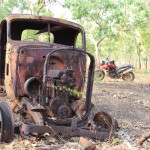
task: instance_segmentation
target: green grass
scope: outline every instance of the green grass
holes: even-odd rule
[[[137,69],[133,71],[137,74],[141,74],[142,76],[142,74],[146,75],[150,75],[150,69],[146,70],[145,69],[137,70]]]

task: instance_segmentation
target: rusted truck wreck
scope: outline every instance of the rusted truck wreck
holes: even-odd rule
[[[1,22],[0,29],[0,87],[1,92],[6,92],[7,96],[10,100],[10,103],[4,101],[0,103],[0,138],[1,142],[11,142],[17,129],[23,138],[27,135],[32,134],[40,135],[46,133],[53,133],[51,132],[66,134],[73,136],[80,136],[80,135],[92,138],[96,138],[102,140],[115,135],[115,131],[117,124],[115,120],[106,113],[102,112],[98,112],[92,119],[89,119],[89,115],[91,108],[91,101],[95,64],[95,59],[90,53],[86,52],[86,44],[85,33],[82,27],[75,23],[64,20],[48,17],[28,15],[10,15]],[[85,101],[82,100],[82,92],[86,89]],[[89,57],[90,62],[88,67],[86,70],[86,58]],[[14,119],[13,113],[20,115],[19,119]],[[85,80],[87,75],[88,77],[86,82]],[[87,84],[85,89],[85,81]]]

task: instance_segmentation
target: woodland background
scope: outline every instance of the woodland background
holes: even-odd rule
[[[88,51],[95,55],[96,60],[97,64],[103,59],[104,61],[107,56],[116,61],[116,64],[120,65],[126,63],[132,64],[135,68],[145,70],[145,72],[150,73],[150,0],[14,0],[0,0],[0,21],[6,16],[12,14],[29,14],[42,15],[56,17],[73,21],[78,23],[82,25],[86,31],[87,41],[87,51]]]

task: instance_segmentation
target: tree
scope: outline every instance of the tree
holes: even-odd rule
[[[53,14],[49,8],[49,6],[53,4],[54,3],[56,2],[53,0],[39,0],[35,1],[29,0],[22,0],[22,1],[20,0],[19,4],[20,8],[20,12],[23,13],[38,15],[45,15],[52,16]]]
[[[6,1],[1,1],[0,9],[1,11],[0,16],[0,20],[1,20],[6,16],[10,14],[12,14],[13,10],[14,12],[16,8],[17,9],[19,6],[19,0],[14,0],[16,1],[12,0],[8,0]]]
[[[80,0],[76,1],[72,0],[66,0],[65,2],[65,6],[69,8],[72,12],[73,16],[74,17],[72,18],[85,23],[88,28],[89,26],[88,32],[88,36],[93,44],[95,48],[96,60],[98,64],[99,62],[99,51],[98,47],[105,38],[111,36],[113,33],[113,28],[115,24],[119,23],[122,18],[123,14],[121,8],[120,10],[122,4],[118,2],[116,3],[110,0],[102,1],[104,0],[95,0],[97,1],[91,0]]]
[[[139,30],[139,27],[143,25],[144,24],[146,24],[149,18],[150,10],[150,0],[142,2],[144,1],[134,0],[136,1],[128,0],[119,0],[121,1],[115,0],[81,0],[76,1],[74,0],[66,0],[65,2],[65,6],[71,10],[74,19],[83,24],[87,30],[88,37],[95,48],[95,56],[97,60],[98,63],[99,61],[99,56],[100,48],[103,40],[106,43],[116,36],[121,36],[123,40],[124,41],[120,41],[124,46],[121,48],[124,49],[124,54],[129,53],[133,55],[133,53],[130,49],[136,50],[136,52],[138,59],[139,68],[141,68],[141,57],[143,49],[141,47],[142,42],[140,40],[142,39],[137,37],[137,32],[139,33],[139,37],[141,37]],[[111,43],[110,48],[106,49],[109,51],[111,50],[116,51],[111,47],[115,47],[114,45],[119,42],[115,40],[114,39],[114,43]],[[131,42],[128,41],[131,40]],[[125,60],[126,62],[126,57]]]
[[[141,37],[141,41],[143,46],[144,59],[145,63],[145,69],[149,68],[148,67],[148,59],[150,59],[150,24],[147,24],[143,26],[140,28]]]
[[[38,0],[34,1],[30,0],[1,0],[0,3],[1,14],[0,15],[0,21],[6,16],[14,13],[29,14],[40,15],[53,16],[53,13],[51,11],[51,7],[56,3],[69,8],[72,13],[73,19],[83,25],[86,31],[87,37],[87,48],[94,49],[89,51],[95,54],[97,65],[99,62],[100,57],[105,57],[110,55],[117,59],[121,62],[124,61],[124,63],[129,62],[133,62],[133,57],[138,63],[138,67],[141,68],[144,60],[145,66],[146,69],[150,58],[149,50],[150,36],[149,37],[150,26],[148,25],[150,22],[150,0],[143,1],[135,0],[134,1],[130,0],[69,0],[65,0],[65,5],[59,3],[59,0]]]
[[[0,10],[1,8],[0,19],[1,20],[6,16],[14,13],[29,14],[40,15],[53,16],[53,14],[51,10],[50,9],[51,7],[49,6],[55,5],[53,4],[58,3],[57,0],[39,0],[35,1],[29,0],[9,0],[5,1],[1,1]]]

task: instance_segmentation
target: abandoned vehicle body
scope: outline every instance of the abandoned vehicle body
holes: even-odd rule
[[[7,96],[10,100],[9,105],[7,101],[0,102],[0,125],[1,129],[0,140],[3,142],[9,142],[13,140],[14,132],[19,129],[19,133],[24,137],[27,135],[36,133],[38,135],[45,133],[52,133],[52,132],[72,135],[73,136],[77,136],[81,135],[102,140],[109,137],[111,132],[111,136],[115,135],[114,131],[116,130],[117,124],[115,120],[105,112],[99,112],[95,115],[93,120],[89,120],[89,114],[92,106],[91,101],[95,63],[94,57],[86,51],[85,33],[82,27],[75,23],[50,17],[27,15],[10,15],[1,22],[0,29],[0,76],[1,92],[6,92]],[[86,58],[89,57],[90,61],[88,69],[88,80],[86,81]],[[13,113],[20,115],[19,119],[14,119]],[[84,89],[86,90],[85,101],[82,92],[83,94]],[[85,81],[87,85],[85,89]]]

